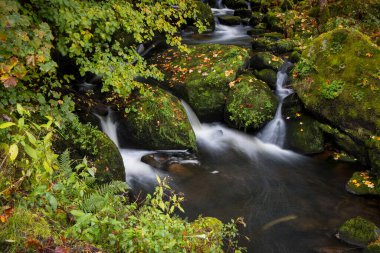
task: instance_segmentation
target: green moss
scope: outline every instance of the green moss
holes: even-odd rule
[[[123,121],[134,142],[145,148],[152,149],[191,149],[196,150],[195,136],[187,117],[186,113],[179,100],[169,93],[159,88],[154,88],[149,92],[142,96],[138,96],[128,103],[131,103],[125,106],[127,109],[134,108],[134,110],[130,110],[124,114]]]
[[[195,4],[196,10],[192,10],[197,12],[198,20],[205,24],[207,28],[208,29],[213,31],[215,28],[215,22],[210,6],[200,1],[195,1],[196,5]],[[197,20],[190,19],[187,23],[189,25],[193,25],[195,24]]]
[[[199,238],[199,241],[201,241],[203,245],[202,249],[200,249],[200,252],[212,252],[215,250],[211,248],[210,249],[210,245],[215,244],[221,244],[223,239],[223,224],[219,219],[212,217],[201,217],[191,223],[191,226],[194,231],[195,235],[201,235],[206,234],[210,240],[209,242],[205,243],[203,238]]]
[[[223,2],[228,8],[233,9],[239,9],[246,8],[247,6],[247,4],[245,0],[223,0]]]
[[[255,70],[254,73],[257,78],[265,82],[273,89],[277,88],[276,87],[276,85],[277,75],[275,71],[271,69],[264,69],[259,71]]]
[[[165,74],[167,83],[166,84],[189,103],[199,117],[206,118],[212,115],[217,115],[222,116],[224,109],[226,95],[228,92],[228,83],[236,79],[238,72],[244,68],[249,56],[247,50],[236,46],[222,45],[198,45],[194,46],[189,46],[190,52],[186,53],[174,49],[170,49],[161,54],[155,56],[153,60],[157,65]]]
[[[273,52],[279,54],[290,52],[293,50],[294,46],[294,42],[288,39],[281,39],[277,40],[273,38],[269,37],[262,37],[258,38],[254,38],[252,41],[252,46],[253,50],[260,51],[260,50]],[[255,28],[259,28],[257,25]]]
[[[348,133],[357,144],[361,145],[365,144],[366,148],[370,148],[369,142],[372,136],[380,136],[380,118],[373,115],[380,115],[380,81],[379,77],[380,51],[379,47],[372,43],[369,38],[358,31],[346,29],[336,29],[321,35],[312,41],[302,53],[302,58],[295,68],[292,76],[299,77],[293,84],[293,86],[306,107],[308,109],[321,116],[344,132]],[[306,68],[304,63],[307,62],[309,67],[302,73],[299,71]],[[326,98],[326,96],[329,92],[330,96]],[[335,83],[340,85],[330,85]]]
[[[355,172],[349,181],[348,181],[346,185],[346,189],[350,192],[359,195],[379,195],[380,197],[380,186],[378,180],[372,176],[367,172]]]
[[[231,25],[229,26],[235,25],[239,25],[241,21],[241,18],[238,16],[230,16],[226,15],[228,16],[222,16],[218,17],[220,23],[224,25]]]
[[[20,252],[20,249],[24,249],[27,239],[38,239],[36,240],[46,239],[52,235],[48,222],[40,215],[35,214],[20,207],[16,208],[14,212],[5,223],[0,223],[0,249],[3,252]]]
[[[265,83],[259,80],[252,75],[242,75],[234,82],[230,84],[231,88],[228,95],[226,110],[226,121],[232,126],[241,129],[257,129],[273,118],[277,105],[277,101],[271,90],[269,88]]]
[[[364,247],[378,238],[380,230],[375,224],[360,217],[356,217],[349,220],[344,223],[339,229],[338,234],[339,238],[348,243],[362,247]]]
[[[371,243],[365,248],[364,253],[380,253],[380,242],[378,239],[378,241]]]
[[[283,64],[284,62],[282,59],[268,52],[259,52],[254,54],[250,61],[250,64],[251,68],[259,70],[269,68],[269,69],[273,69],[274,71],[278,71]]]
[[[248,9],[237,9],[236,11],[235,9],[234,16],[238,16],[242,18],[243,20],[243,18],[247,18],[250,19],[252,15],[252,11]]]

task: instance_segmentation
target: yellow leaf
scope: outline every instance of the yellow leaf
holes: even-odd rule
[[[226,78],[227,77],[234,73],[234,70],[226,70],[225,73]]]
[[[9,149],[9,153],[8,151],[10,159],[13,162],[16,158],[18,154],[18,146],[16,144],[12,144]]]

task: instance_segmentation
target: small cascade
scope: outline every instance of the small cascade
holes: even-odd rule
[[[247,1],[247,9],[252,11],[251,5],[250,1]]]
[[[151,185],[156,179],[156,175],[161,175],[154,170],[148,165],[141,161],[142,156],[148,154],[153,152],[151,151],[144,150],[126,149],[121,149],[119,143],[117,135],[117,122],[113,118],[114,110],[113,112],[109,107],[107,116],[102,116],[94,114],[99,118],[101,122],[102,131],[117,145],[122,156],[125,169],[126,181],[132,188],[135,183],[137,183],[140,185]]]
[[[286,129],[285,122],[282,116],[282,108],[284,99],[289,95],[293,93],[293,89],[286,88],[283,86],[287,83],[288,76],[286,72],[289,67],[290,67],[290,63],[285,63],[282,67],[277,74],[276,89],[276,94],[278,98],[279,103],[274,119],[267,124],[264,128],[258,135],[258,136],[263,142],[270,143],[274,144],[280,147],[283,147],[285,141],[286,133]]]
[[[181,102],[185,110],[191,125],[194,131],[197,131],[201,129],[202,127],[202,125],[198,118],[194,112],[188,104],[183,100],[181,100]]]
[[[117,125],[115,122],[112,117],[114,112],[109,108],[108,107],[108,112],[106,116],[101,116],[97,114],[94,114],[100,119],[102,131],[115,143],[118,148],[120,148],[120,147],[117,135]]]
[[[220,9],[221,9],[225,8],[222,2],[222,0],[217,0],[215,4],[215,8]]]

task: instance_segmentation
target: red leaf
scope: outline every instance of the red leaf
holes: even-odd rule
[[[70,253],[70,249],[66,247],[59,246],[55,248],[54,253]]]
[[[17,84],[17,78],[16,78],[12,76],[9,77],[5,79],[2,79],[3,83],[6,88],[13,87],[15,87]]]

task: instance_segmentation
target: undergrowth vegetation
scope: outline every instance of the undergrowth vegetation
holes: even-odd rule
[[[59,155],[52,150],[52,143],[56,137],[56,125],[53,118],[47,117],[46,122],[39,124],[32,122],[31,114],[19,104],[15,116],[8,121],[0,123],[0,134],[2,138],[0,164],[0,249],[4,252],[32,252],[51,249],[62,252],[80,251],[86,249],[90,252],[139,252],[148,250],[152,252],[202,252],[206,249],[212,252],[220,252],[224,249],[240,251],[236,244],[237,234],[236,221],[224,226],[219,220],[214,221],[210,218],[199,218],[196,222],[191,223],[177,216],[178,211],[184,211],[181,206],[184,197],[174,193],[164,179],[157,178],[159,184],[154,193],[144,199],[132,200],[128,193],[129,186],[124,182],[114,181],[100,185],[95,182],[96,170],[86,159],[72,160],[68,150]]]

